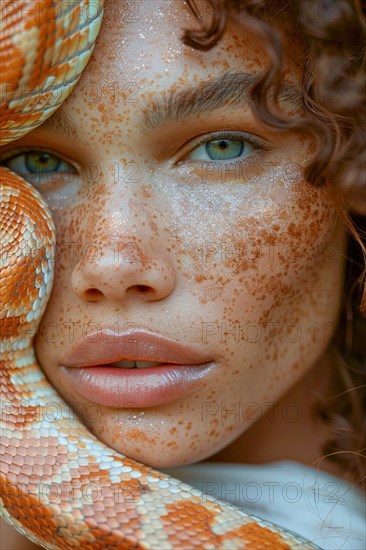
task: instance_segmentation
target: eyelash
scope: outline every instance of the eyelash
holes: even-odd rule
[[[183,147],[183,153],[184,157],[175,164],[179,165],[182,164],[186,159],[187,154],[192,153],[195,149],[201,145],[211,143],[209,142],[224,139],[236,140],[251,144],[255,149],[254,151],[242,159],[238,157],[232,160],[216,160],[206,161],[195,159],[193,159],[193,162],[200,163],[216,163],[220,162],[226,165],[236,164],[239,162],[243,164],[250,158],[252,158],[257,153],[271,152],[273,150],[271,146],[261,138],[252,136],[254,135],[237,131],[225,132],[215,132],[203,135],[196,138]],[[186,154],[185,149],[189,148]]]
[[[26,148],[28,147],[23,148],[19,147],[6,152],[2,155],[0,155],[0,166],[3,166],[7,162],[12,160],[18,157],[32,153],[43,154],[41,153],[49,154],[55,157],[70,166],[70,172],[76,174],[78,173],[78,167],[70,159],[66,158],[55,151],[41,147],[36,147]],[[60,176],[66,172],[59,172]],[[34,174],[35,177],[38,174]],[[48,173],[51,174],[52,172]]]

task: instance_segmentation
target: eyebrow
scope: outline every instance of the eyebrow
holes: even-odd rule
[[[242,108],[247,107],[250,103],[249,90],[258,78],[258,74],[250,73],[228,72],[216,79],[201,83],[197,86],[182,91],[162,92],[161,95],[149,102],[144,102],[142,125],[143,130],[147,132],[174,122],[181,121],[197,116],[202,113],[212,112],[223,107]],[[301,105],[302,95],[300,89],[295,85],[284,82],[280,84],[279,97],[280,102],[298,110]]]
[[[199,114],[212,112],[223,107],[231,107],[235,109],[247,107],[250,103],[249,90],[258,78],[258,74],[250,73],[236,73],[228,72],[216,79],[201,83],[197,86],[178,91],[164,91],[158,96],[149,101],[145,101],[143,105],[142,130],[148,132],[173,122],[179,122],[199,115]],[[53,132],[57,136],[78,139],[78,128],[76,123],[64,112],[57,111],[35,130],[41,133]],[[300,108],[302,95],[300,89],[295,85],[283,82],[280,87],[279,94],[280,101],[296,109]]]
[[[41,133],[45,132],[46,133],[53,132],[56,136],[69,138],[78,139],[78,130],[77,125],[69,116],[69,115],[61,111],[57,111],[36,129],[37,132]]]

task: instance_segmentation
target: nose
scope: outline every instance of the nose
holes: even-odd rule
[[[71,282],[74,292],[82,299],[89,302],[98,302],[104,299],[119,302],[129,297],[134,296],[147,301],[157,301],[165,298],[173,291],[176,281],[175,271],[169,263],[165,256],[152,252],[147,255],[133,242],[118,243],[118,247],[99,246],[92,256],[85,255],[79,260],[72,273]]]

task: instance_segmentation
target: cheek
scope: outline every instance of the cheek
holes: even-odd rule
[[[56,210],[53,214],[56,230],[56,243],[54,263],[54,282],[51,296],[37,333],[36,352],[43,364],[45,371],[51,370],[52,359],[58,357],[62,351],[74,341],[73,337],[77,329],[73,321],[72,311],[75,306],[75,294],[71,285],[71,273],[80,258],[95,251],[96,243],[91,236],[91,230],[93,219],[93,210],[86,206],[79,205],[72,208],[64,208]],[[83,320],[83,312],[78,308],[77,320],[80,324]],[[81,224],[78,220],[84,220],[86,224]]]
[[[105,221],[103,214],[106,202],[109,198],[110,191],[105,183],[88,187],[84,181],[82,197],[76,198],[72,207],[67,205],[54,212],[54,218],[57,240],[55,264],[55,280],[54,287],[55,291],[50,302],[54,300],[58,286],[62,283],[65,297],[72,292],[70,281],[71,273],[79,261],[83,259],[91,261],[96,261],[102,249],[102,228]]]
[[[246,200],[236,196],[231,199],[227,188],[224,196],[228,197],[224,205],[221,196],[221,207],[211,198],[214,210],[207,206],[185,214],[187,218],[195,220],[186,231],[179,236],[185,248],[177,246],[176,251],[184,260],[187,267],[185,274],[199,291],[201,303],[224,300],[230,300],[231,308],[236,306],[239,294],[249,307],[261,308],[266,304],[273,306],[273,298],[279,303],[285,298],[289,299],[301,290],[309,287],[322,266],[331,242],[336,217],[335,210],[324,189],[317,189],[300,180],[285,193],[276,187],[271,193],[257,195]]]
[[[240,400],[252,396],[264,401],[270,397],[276,398],[301,376],[320,356],[329,341],[329,327],[335,324],[341,288],[341,262],[328,261],[334,235],[336,212],[326,190],[312,187],[302,180],[290,185],[284,194],[279,181],[273,192],[260,195],[250,201],[240,201],[233,198],[221,213],[221,221],[215,214],[196,216],[196,256],[185,253],[186,266],[185,275],[202,306],[200,317],[203,343],[215,349],[216,357],[225,365],[230,376],[220,380],[220,387],[227,397]],[[322,297],[322,304],[317,303],[317,289],[331,289],[331,295]],[[319,339],[316,335],[316,325],[324,331]],[[258,367],[266,378],[258,377]],[[208,221],[204,227],[200,220]]]

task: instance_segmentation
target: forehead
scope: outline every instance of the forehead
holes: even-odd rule
[[[251,72],[259,72],[270,64],[260,39],[242,28],[239,18],[231,9],[227,32],[215,47],[208,51],[203,52],[183,44],[182,37],[185,30],[198,29],[198,24],[184,0],[144,0],[136,2],[121,2],[117,0],[107,0],[102,28],[93,57],[87,72],[91,76],[92,72],[96,72],[102,81],[118,80],[123,81],[138,79],[140,90],[150,89],[163,80],[164,84],[182,79],[199,80],[202,73],[206,76],[216,75],[232,69]],[[207,11],[208,2],[200,2],[199,5],[204,21],[212,19],[212,12]]]

